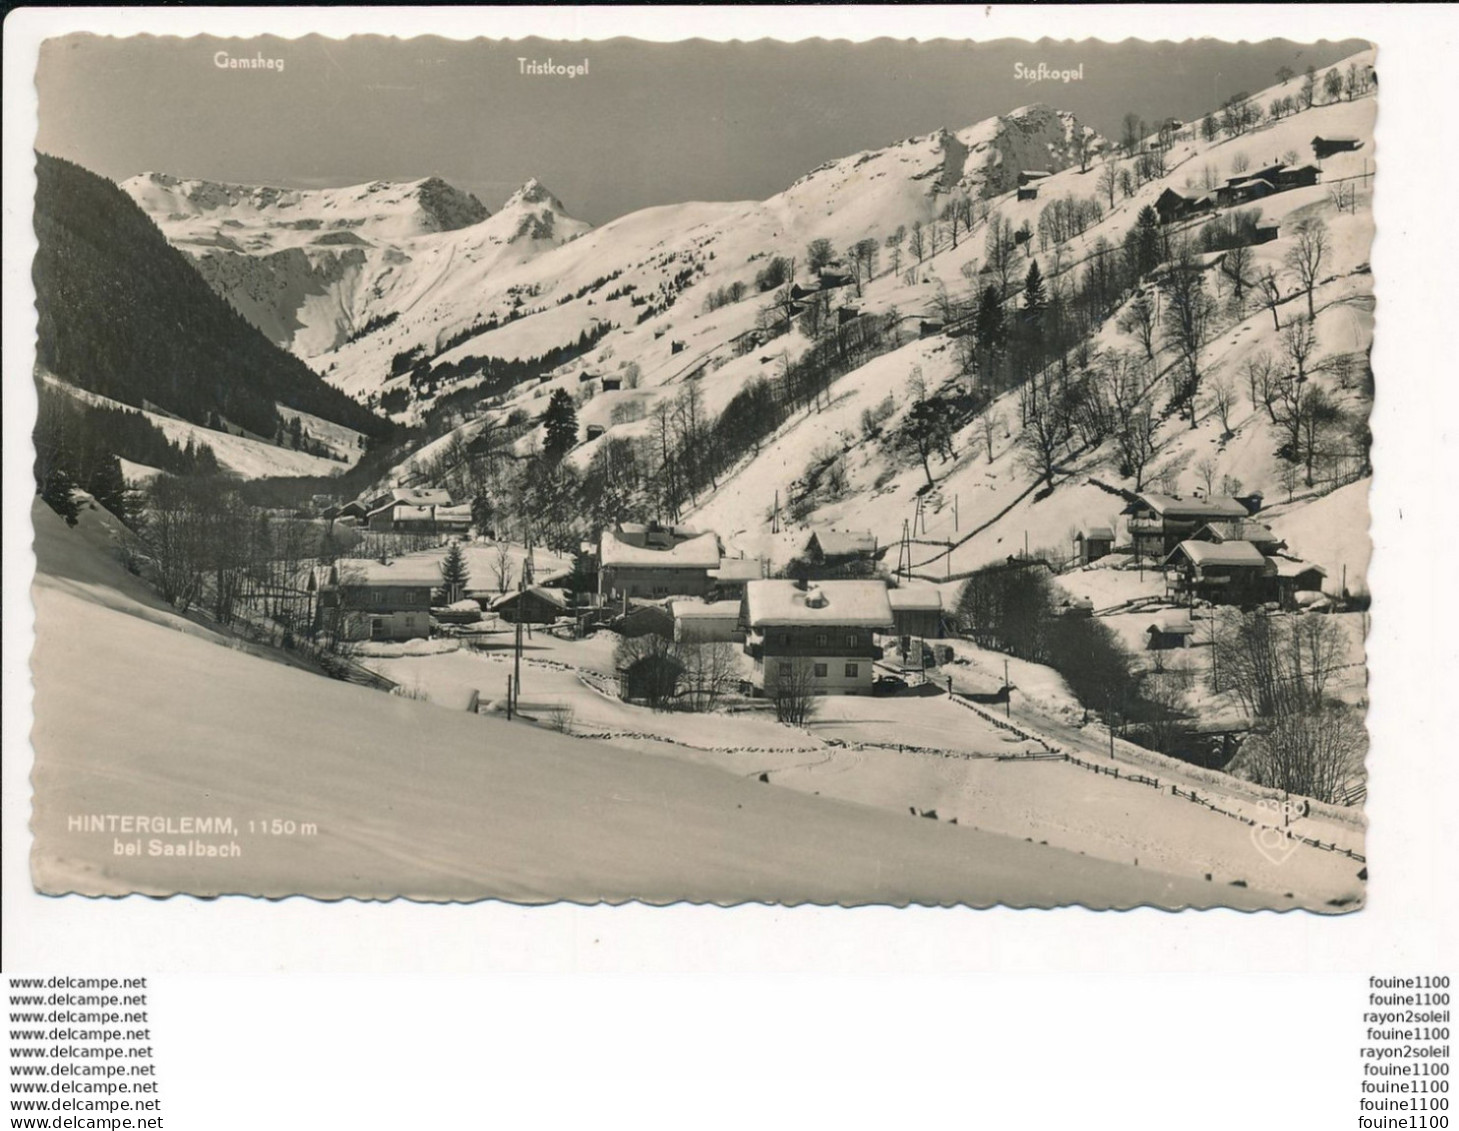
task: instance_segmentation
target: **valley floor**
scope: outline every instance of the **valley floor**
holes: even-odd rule
[[[267,654],[252,654],[165,610],[106,553],[92,514],[74,531],[37,506],[37,551],[32,873],[38,890],[51,894],[238,894],[443,900],[776,902],[1009,905],[1307,907],[1330,910],[1329,899],[1360,899],[1361,886],[1297,852],[1283,867],[1261,865],[1245,826],[1159,794],[1055,762],[1002,763],[871,747],[867,741],[947,741],[962,754],[1019,749],[1003,733],[945,699],[839,700],[802,732],[764,721],[653,716],[686,732],[653,738],[642,713],[585,686],[577,672],[602,668],[603,644],[587,641],[579,661],[537,633],[523,705],[532,709],[574,694],[572,729],[613,731],[610,741],[572,737],[543,726],[451,710],[450,687],[490,685],[505,672],[504,658],[459,653],[379,662],[412,665],[432,702],[393,696],[310,674]],[[195,836],[95,829],[96,816],[230,819],[232,832]],[[237,844],[238,856],[154,854],[154,843]],[[705,723],[745,750],[714,749],[703,741]],[[912,817],[907,806],[938,807],[938,820]],[[852,731],[861,736],[855,749],[836,741]],[[264,834],[276,819],[294,833]]]

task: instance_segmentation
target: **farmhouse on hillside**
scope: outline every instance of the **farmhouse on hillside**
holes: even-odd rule
[[[388,560],[342,559],[311,574],[309,590],[317,593],[316,626],[346,640],[403,640],[427,637],[430,633],[431,593],[442,581],[437,559],[411,558]]]
[[[606,602],[626,598],[661,598],[671,596],[705,596],[711,588],[710,571],[720,568],[722,549],[717,534],[654,522],[645,524],[622,523],[614,530],[604,530],[600,540],[599,593]]]
[[[1193,540],[1217,543],[1240,541],[1251,542],[1262,554],[1270,556],[1287,545],[1264,524],[1251,519],[1215,520],[1203,526],[1191,536]]]
[[[1187,540],[1178,544],[1165,561],[1175,572],[1173,589],[1177,595],[1207,600],[1214,604],[1253,605],[1269,599],[1277,572],[1276,565],[1249,542],[1238,541],[1215,543]]]
[[[893,630],[895,620],[885,584],[878,580],[834,580],[800,583],[791,580],[771,579],[749,582],[740,615],[746,630],[745,652],[755,661],[753,684],[757,693],[773,697],[792,681],[803,682],[816,694],[871,694],[873,662],[882,655],[874,634]]]
[[[1127,526],[1137,554],[1141,556],[1163,558],[1202,527],[1214,521],[1229,520],[1245,520],[1261,508],[1261,495],[1255,495],[1239,498],[1220,496],[1187,499],[1153,492],[1146,492],[1137,495],[1125,509],[1128,519]]]
[[[1167,187],[1155,201],[1154,207],[1161,224],[1167,224],[1193,216],[1211,212],[1215,206],[1213,198],[1207,194],[1191,197]]]
[[[1337,136],[1325,138],[1316,135],[1311,142],[1315,157],[1320,160],[1340,152],[1354,151],[1360,148],[1363,143],[1360,139],[1350,136]]]
[[[866,577],[875,572],[877,545],[875,536],[869,531],[816,530],[809,536],[796,560],[791,563],[790,571],[795,577],[808,578]]]

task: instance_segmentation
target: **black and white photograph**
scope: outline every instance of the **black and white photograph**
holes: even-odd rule
[[[127,37],[69,33],[40,45],[34,176],[34,749],[31,878],[40,893],[602,902],[1354,911],[1365,905],[1371,436],[1378,50],[1367,40],[662,42],[350,37]]]

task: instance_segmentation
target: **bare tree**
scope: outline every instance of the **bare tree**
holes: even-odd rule
[[[1274,329],[1280,331],[1280,324],[1278,308],[1283,299],[1280,281],[1274,269],[1269,268],[1257,277],[1257,290],[1263,306],[1268,310],[1272,317],[1274,325]]]
[[[908,249],[917,259],[919,265],[923,262],[928,249],[926,233],[922,221],[917,220],[911,225],[908,236]]]
[[[1327,225],[1319,218],[1303,219],[1297,226],[1295,241],[1286,254],[1285,263],[1298,277],[1301,288],[1306,293],[1309,319],[1315,317],[1313,292],[1319,280],[1322,266],[1330,249]]]
[[[1128,305],[1124,314],[1116,324],[1122,332],[1133,335],[1143,348],[1146,359],[1153,359],[1154,355],[1156,322],[1155,305],[1148,293],[1143,291],[1135,296]]]
[[[1195,469],[1205,489],[1206,496],[1210,497],[1213,493],[1216,474],[1218,470],[1218,464],[1213,456],[1207,455],[1197,463]]]
[[[498,543],[493,564],[493,571],[500,594],[505,594],[511,586],[514,576],[514,567],[512,558],[506,544]]]
[[[1276,422],[1272,406],[1275,395],[1275,386],[1272,380],[1275,366],[1270,354],[1265,351],[1259,351],[1248,359],[1244,367],[1247,378],[1249,399],[1254,412],[1259,403],[1266,408],[1274,423]]]
[[[1174,400],[1191,405],[1190,425],[1196,427],[1195,401],[1201,380],[1200,355],[1213,333],[1216,311],[1215,301],[1205,288],[1201,266],[1190,244],[1186,243],[1178,250],[1167,275],[1164,288],[1166,299],[1162,322],[1166,344],[1178,353],[1184,367],[1184,383]]]
[[[1244,293],[1251,285],[1250,273],[1253,262],[1253,254],[1250,246],[1243,244],[1227,250],[1221,265],[1222,276],[1232,283],[1234,304],[1239,316],[1244,310]]]
[[[1015,270],[1017,248],[1012,221],[995,213],[989,218],[985,240],[985,259],[999,280],[999,298],[1007,296],[1011,279]]]
[[[1219,377],[1209,381],[1209,390],[1211,406],[1220,422],[1223,440],[1232,436],[1230,421],[1235,399],[1235,391],[1233,383],[1229,378]]]
[[[1054,484],[1054,476],[1068,437],[1068,424],[1065,402],[1048,371],[1031,379],[1020,389],[1020,408],[1024,423],[1017,442],[1025,468],[1041,477],[1050,489]]]
[[[1308,363],[1319,344],[1313,322],[1308,318],[1298,316],[1286,324],[1281,333],[1281,344],[1283,356],[1291,368],[1291,373],[1299,383],[1306,381],[1308,376]]]
[[[817,705],[813,667],[811,661],[798,658],[790,662],[791,669],[789,673],[780,675],[774,680],[772,698],[775,706],[777,721],[790,725],[800,726],[806,723],[814,716]]]
[[[1112,159],[1103,164],[1096,180],[1096,189],[1107,198],[1108,206],[1113,209],[1115,201],[1115,196],[1118,186],[1118,163]]]
[[[738,682],[738,672],[735,647],[727,642],[691,640],[675,645],[674,653],[682,667],[678,704],[682,709],[699,712],[712,711],[723,697],[734,690]]]
[[[1256,783],[1325,802],[1341,802],[1345,783],[1361,770],[1368,740],[1360,716],[1352,709],[1340,704],[1330,704],[1309,712],[1279,715],[1250,739],[1242,755],[1243,768]]]
[[[995,412],[989,404],[979,410],[975,417],[976,424],[982,436],[985,450],[986,462],[990,464],[994,461],[994,439],[997,431],[1002,427],[1003,423],[1001,415]]]

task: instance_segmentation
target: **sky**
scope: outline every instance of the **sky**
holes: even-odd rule
[[[1279,39],[1255,44],[1220,42],[928,41],[682,42],[400,39],[380,36],[228,39],[73,35],[45,41],[40,54],[38,150],[69,159],[117,181],[147,170],[225,182],[309,188],[439,176],[495,210],[521,183],[534,176],[550,188],[571,214],[596,225],[643,207],[692,200],[764,199],[824,161],[945,128],[954,129],[1039,101],[1071,111],[1106,135],[1117,136],[1125,112],[1150,120],[1197,117],[1237,91],[1257,91],[1274,83],[1278,67],[1324,66],[1368,46],[1360,40],[1302,45]],[[588,68],[574,77],[524,73],[523,60]],[[282,60],[282,68],[228,69],[219,59]],[[1019,64],[1029,71],[1075,72],[1077,79],[1020,79]]]

